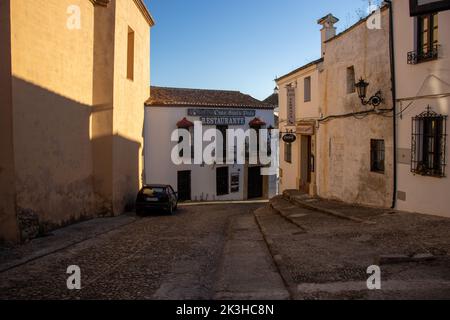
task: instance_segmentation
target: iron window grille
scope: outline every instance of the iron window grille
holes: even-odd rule
[[[408,52],[408,64],[414,65],[419,63],[438,59],[439,45],[434,45],[430,47],[427,46],[426,49],[422,49],[414,51]]]
[[[438,59],[439,48],[438,39],[439,26],[438,25],[438,13],[432,13],[425,15],[419,16],[417,19],[417,27],[416,36],[417,46],[416,50],[408,53],[408,64],[417,64],[419,63],[433,60]]]
[[[412,146],[411,151],[412,155],[411,159],[411,172],[424,176],[441,177],[445,177],[446,157],[446,150],[447,130],[446,126],[447,116],[437,114],[428,107],[426,111],[417,116],[412,119]]]
[[[384,140],[380,140],[372,139],[371,142],[371,172],[384,173],[385,171],[385,142]]]

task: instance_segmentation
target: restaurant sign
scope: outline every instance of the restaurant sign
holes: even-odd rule
[[[203,125],[209,125],[213,126],[213,125],[217,126],[218,125],[237,126],[241,126],[245,125],[246,121],[245,122],[245,117],[201,117],[200,119]]]
[[[203,125],[216,126],[220,125],[229,126],[244,126],[246,123],[246,118],[255,117],[257,112],[254,110],[225,109],[188,109],[188,116],[193,117],[199,117]]]

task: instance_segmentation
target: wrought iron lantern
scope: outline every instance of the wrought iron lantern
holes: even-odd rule
[[[367,93],[367,89],[369,85],[369,83],[365,81],[365,80],[361,78],[355,85],[356,89],[357,89],[358,95],[361,100],[362,105],[371,105],[375,107],[379,106],[382,102],[383,100],[381,96],[381,91],[379,91],[374,95],[367,100],[366,99]]]

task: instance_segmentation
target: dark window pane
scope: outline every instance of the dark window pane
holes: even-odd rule
[[[385,169],[385,145],[384,140],[378,140],[372,139],[371,142],[371,171],[374,172],[384,173]]]
[[[304,79],[304,102],[308,102],[311,101],[311,77],[308,77]]]

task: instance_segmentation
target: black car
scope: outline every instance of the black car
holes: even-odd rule
[[[178,202],[178,198],[177,194],[174,190],[170,185],[147,185],[142,188],[138,194],[136,201],[136,214],[143,214],[155,210],[162,210],[166,211],[172,215],[177,209]]]

